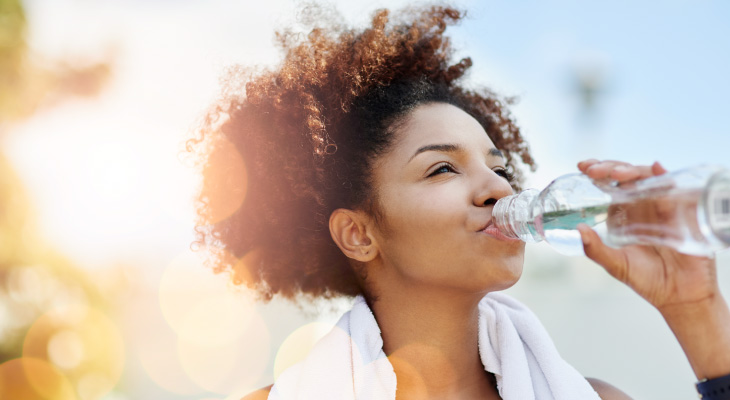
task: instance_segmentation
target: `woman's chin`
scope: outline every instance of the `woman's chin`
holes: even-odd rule
[[[524,255],[524,251],[520,251],[519,253],[505,260],[500,266],[498,270],[492,275],[494,278],[493,287],[497,287],[492,291],[500,290],[504,290],[512,286],[517,283],[521,276],[523,271]]]

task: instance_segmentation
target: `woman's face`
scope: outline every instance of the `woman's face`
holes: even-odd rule
[[[472,292],[503,289],[515,283],[522,273],[524,244],[520,241],[506,238],[485,227],[491,226],[493,205],[496,200],[513,193],[506,176],[505,161],[478,122],[462,110],[452,105],[441,103],[429,103],[417,107],[396,130],[394,143],[389,151],[376,160],[374,168],[374,184],[378,193],[380,210],[384,217],[376,232],[381,256],[389,272],[408,282]]]

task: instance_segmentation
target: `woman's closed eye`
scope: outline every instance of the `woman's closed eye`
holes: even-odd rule
[[[511,183],[515,179],[514,174],[513,174],[506,169],[504,168],[498,168],[493,170],[496,174],[502,177]]]
[[[442,174],[447,173],[455,173],[457,172],[453,166],[447,163],[442,163],[437,166],[435,170],[428,175],[429,178]],[[505,179],[506,181],[511,183],[514,179],[514,174],[510,173],[507,169],[499,167],[493,170],[495,173]]]

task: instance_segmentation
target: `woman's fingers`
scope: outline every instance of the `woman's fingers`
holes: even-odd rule
[[[629,168],[633,167],[629,163],[612,160],[607,160],[605,161],[601,161],[594,163],[585,170],[584,173],[593,179],[612,179],[611,175],[617,167]]]
[[[667,172],[669,172],[657,161],[651,166],[652,172],[655,175],[661,175]]]
[[[630,164],[617,161],[605,160],[607,161],[593,160],[593,159],[579,164],[579,169],[584,173],[590,176],[595,179],[602,179],[607,178],[610,173],[612,169],[619,165],[628,165]]]
[[[609,174],[609,178],[619,182],[626,182],[641,179],[647,178],[653,176],[653,174],[650,166],[643,166],[619,165],[612,169]]]
[[[588,168],[593,165],[600,162],[599,160],[595,159],[589,159],[587,160],[583,160],[578,163],[578,167],[581,172],[585,173]]]
[[[593,179],[598,180],[605,179],[609,179],[622,182],[639,179],[647,172],[646,170],[642,171],[640,168],[624,162],[614,161],[602,161],[604,162],[596,163],[587,169],[586,174]]]
[[[608,179],[616,181],[620,183],[643,179],[653,176],[662,174],[667,172],[662,165],[657,162],[650,166],[635,166],[625,162],[613,160],[600,161],[593,159],[578,162],[578,169],[594,180],[601,180]]]
[[[620,281],[626,283],[628,282],[628,263],[623,252],[617,249],[606,246],[598,235],[586,224],[579,224],[577,228],[581,235],[586,256],[605,268],[607,272]]]

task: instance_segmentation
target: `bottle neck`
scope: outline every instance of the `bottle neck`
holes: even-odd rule
[[[519,239],[529,243],[539,242],[543,238],[535,233],[534,224],[531,211],[533,202],[540,193],[537,189],[528,189],[517,194],[511,195],[498,200],[493,209],[492,216],[495,226],[506,236]]]

